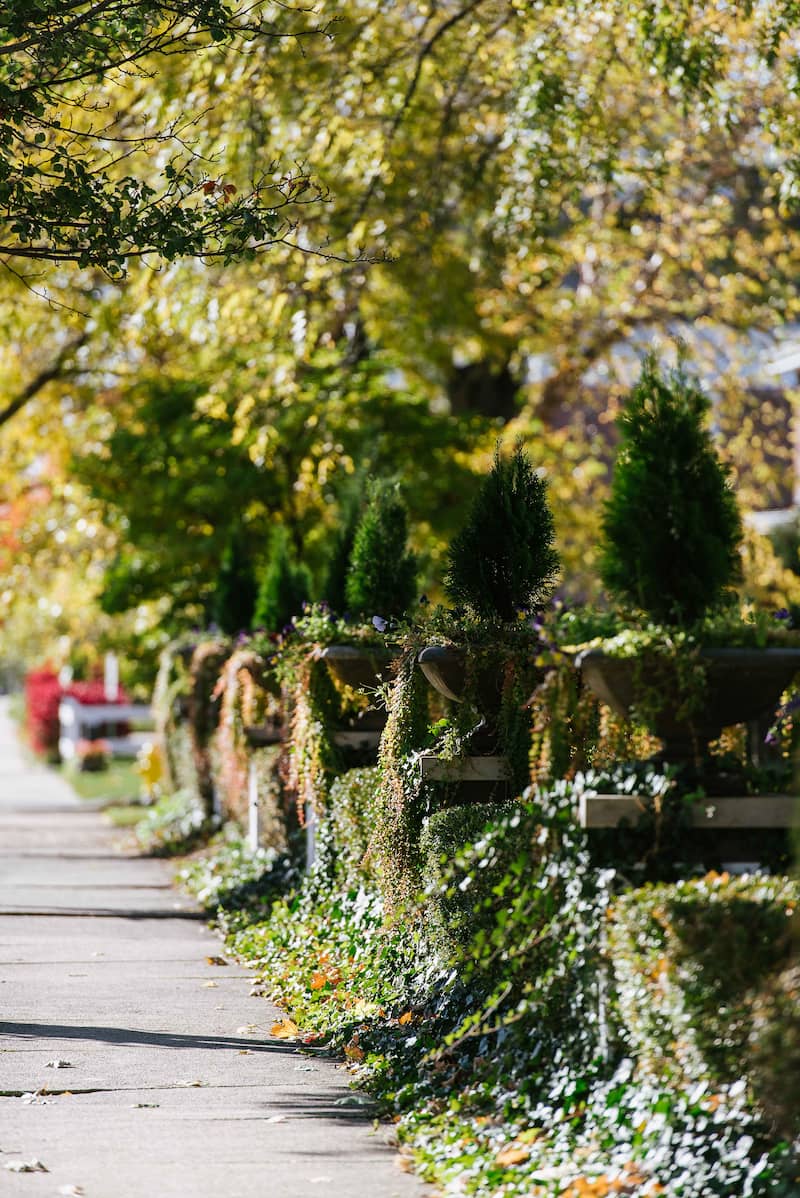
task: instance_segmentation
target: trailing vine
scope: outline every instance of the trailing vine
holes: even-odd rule
[[[243,822],[247,815],[247,796],[249,763],[253,750],[247,738],[246,729],[251,726],[263,724],[269,719],[280,723],[280,701],[271,678],[271,664],[248,645],[235,651],[228,659],[217,685],[217,693],[221,698],[220,717],[215,739],[215,746],[219,779],[227,814]]]

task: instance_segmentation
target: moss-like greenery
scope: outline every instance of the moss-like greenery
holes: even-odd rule
[[[729,472],[719,458],[705,424],[710,401],[681,365],[673,371],[661,371],[653,354],[645,360],[640,379],[632,391],[619,421],[622,440],[604,518],[604,545],[600,571],[608,590],[663,624],[692,624],[723,600],[739,572],[738,548],[743,533],[736,501],[729,484]]]

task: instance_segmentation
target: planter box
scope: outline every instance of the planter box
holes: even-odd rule
[[[594,694],[624,718],[630,718],[634,709],[644,710],[649,729],[664,742],[663,760],[687,764],[706,754],[708,742],[717,738],[724,727],[755,720],[774,708],[800,668],[800,648],[710,648],[700,650],[699,659],[705,670],[705,690],[701,708],[689,716],[679,718],[677,712],[684,698],[674,664],[668,659],[655,658],[647,666],[637,658],[619,658],[607,655],[599,648],[579,654],[576,664]],[[659,690],[663,703],[657,710],[651,710],[653,689]]]

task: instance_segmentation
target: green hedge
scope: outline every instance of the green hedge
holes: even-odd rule
[[[792,1005],[790,981],[798,971],[791,971],[793,913],[800,898],[800,883],[783,877],[744,877],[710,874],[703,878],[667,885],[647,886],[620,896],[613,904],[607,931],[609,961],[612,968],[617,1029],[625,1048],[645,1072],[684,1085],[705,1081],[714,1086],[733,1084],[745,1074],[758,1078],[756,1088],[763,1098],[781,1075],[781,1090],[793,1096],[779,1105],[800,1108],[800,1068],[789,1077],[780,1047],[785,1038],[798,1058],[800,1007]],[[775,980],[784,976],[785,987]]]

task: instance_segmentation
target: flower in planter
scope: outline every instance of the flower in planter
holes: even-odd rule
[[[99,772],[105,770],[109,767],[111,756],[111,748],[108,741],[103,739],[81,739],[77,742],[75,752],[77,765],[81,772]]]

